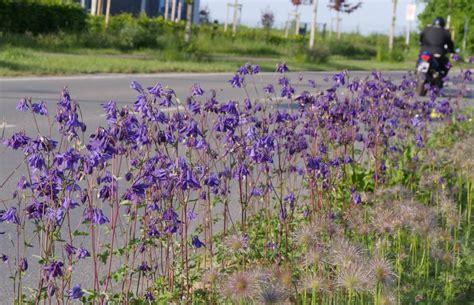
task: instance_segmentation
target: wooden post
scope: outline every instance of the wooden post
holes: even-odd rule
[[[389,51],[392,52],[394,44],[395,27],[396,19],[397,0],[392,0],[393,6],[392,17],[389,35]]]
[[[168,20],[169,16],[169,0],[165,0],[165,4],[164,19],[167,20]]]
[[[111,4],[111,0],[107,0],[106,9],[105,24],[105,28],[107,28],[109,23],[110,13]],[[141,1],[145,1],[147,0],[143,0]]]
[[[174,22],[175,22],[176,18],[176,0],[172,0],[171,12],[171,16],[170,20]]]
[[[186,22],[185,31],[185,42],[189,43],[191,41],[192,29],[192,23],[193,9],[194,5],[193,0],[187,0],[186,18],[187,18]]]
[[[96,16],[97,14],[97,0],[92,0],[91,3],[91,14],[92,16]]]
[[[312,0],[313,2],[313,13],[312,18],[310,35],[309,48],[312,49],[314,48],[315,37],[317,16],[317,12],[318,0]]]

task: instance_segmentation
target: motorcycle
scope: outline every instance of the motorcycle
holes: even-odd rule
[[[443,79],[445,75],[444,71],[441,67],[437,59],[442,56],[438,54],[431,54],[427,52],[421,52],[418,57],[416,72],[417,80],[416,93],[420,96],[425,96],[427,92],[426,84],[428,84],[432,87],[436,87],[440,90],[443,86]]]

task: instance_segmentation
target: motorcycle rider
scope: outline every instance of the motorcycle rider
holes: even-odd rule
[[[420,39],[421,49],[420,53],[427,52],[431,54],[436,60],[439,65],[444,77],[447,75],[450,67],[448,58],[446,55],[449,53],[454,53],[454,44],[451,37],[450,33],[445,28],[445,20],[441,17],[436,17],[433,21],[432,25],[425,28],[420,35]]]

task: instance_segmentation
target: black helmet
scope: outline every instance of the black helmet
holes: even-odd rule
[[[438,26],[442,28],[444,28],[446,24],[444,18],[440,17],[436,17],[433,21],[433,26]]]

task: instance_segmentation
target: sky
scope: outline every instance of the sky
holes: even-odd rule
[[[392,12],[392,0],[360,0],[363,6],[351,14],[342,16],[341,28],[343,32],[359,32],[363,34],[378,33],[388,33]],[[275,26],[282,28],[288,18],[288,13],[295,10],[290,0],[238,0],[239,4],[243,4],[241,20],[243,24],[254,27],[261,26],[260,19],[262,12],[268,8],[274,13],[275,19]],[[234,3],[234,0],[200,0],[202,9],[207,6],[209,8],[212,20],[216,19],[223,23],[226,17],[226,4],[230,2]],[[330,29],[331,19],[336,17],[336,13],[328,8],[329,0],[319,0],[318,6],[317,23],[327,23],[327,29]],[[396,33],[401,34],[405,33],[408,23],[405,19],[406,7],[413,0],[398,0],[397,10]],[[311,5],[303,5],[298,9],[301,13],[301,22],[311,22],[312,14],[312,9]],[[416,13],[420,13],[424,6],[418,2]],[[417,25],[413,22],[410,28],[414,29]],[[232,20],[232,11],[229,18]],[[350,1],[356,3],[357,0]]]

